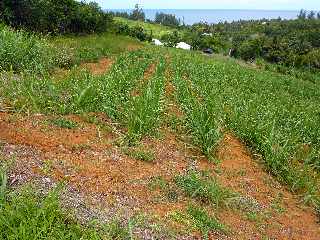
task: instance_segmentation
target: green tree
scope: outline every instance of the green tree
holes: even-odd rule
[[[130,16],[130,19],[138,21],[138,20],[143,21],[145,21],[145,14],[142,8],[139,7],[139,4],[136,4],[135,7]]]

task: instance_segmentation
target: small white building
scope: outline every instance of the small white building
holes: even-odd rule
[[[164,45],[160,40],[156,39],[152,39],[153,44],[157,46],[163,46]]]
[[[181,49],[187,50],[191,50],[191,46],[188,44],[184,42],[179,42],[176,47],[176,48]]]

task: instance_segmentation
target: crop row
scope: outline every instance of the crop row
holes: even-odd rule
[[[201,56],[193,54],[185,54],[177,51],[172,54],[174,59],[171,68],[176,73],[174,82],[178,89],[177,97],[186,115],[187,122],[197,144],[202,148],[204,153],[208,154],[217,144],[220,138],[219,130],[232,131],[258,153],[261,154],[269,170],[280,179],[288,184],[293,191],[306,191],[306,200],[310,200],[319,193],[319,186],[315,177],[320,170],[320,130],[319,126],[320,118],[320,91],[314,84],[302,81],[289,76],[277,75],[269,72],[246,68],[232,62],[209,60]]]

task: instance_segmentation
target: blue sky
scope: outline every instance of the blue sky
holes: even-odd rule
[[[292,10],[306,9],[313,10],[320,10],[320,0],[94,0],[97,2],[105,9],[125,9],[132,8],[137,3],[141,4],[145,9],[251,9]]]

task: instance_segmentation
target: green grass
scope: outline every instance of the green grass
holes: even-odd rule
[[[226,226],[218,221],[218,219],[208,214],[205,209],[195,206],[189,206],[187,210],[187,214],[189,215],[192,220],[195,229],[199,230],[203,235],[204,239],[209,239],[209,235],[210,231],[218,231],[224,233],[228,231]]]
[[[37,73],[37,74],[46,72],[51,69],[54,65],[55,53],[50,47],[47,41],[44,39],[31,33],[26,32],[22,30],[15,31],[8,27],[2,27],[0,30],[0,71],[12,71],[17,73],[24,72]]]
[[[31,186],[16,190],[11,190],[7,188],[7,176],[5,170],[1,168],[0,171],[0,239],[15,239],[20,240],[27,239],[59,239],[106,239],[110,240],[117,239],[119,240],[130,239],[129,230],[121,225],[118,221],[112,221],[108,224],[104,225],[88,224],[87,226],[79,224],[72,215],[67,213],[61,209],[58,196],[58,190],[53,190],[45,197],[37,193]]]
[[[174,76],[174,83],[177,87],[177,99],[185,113],[190,131],[197,145],[208,155],[208,149],[212,151],[219,142],[222,128],[226,131],[231,131],[251,147],[253,151],[261,155],[265,162],[268,169],[283,182],[288,184],[292,190],[303,194],[306,202],[316,204],[319,198],[319,183],[316,176],[320,169],[320,129],[317,125],[320,121],[320,92],[317,85],[288,76],[244,67],[232,61],[210,59],[194,53],[186,53],[182,51],[170,50],[172,54],[171,68]]]
[[[142,92],[139,96],[133,97],[132,101],[130,101],[130,105],[128,108],[128,120],[127,124],[128,128],[128,134],[129,138],[137,139],[140,135],[155,134],[156,129],[157,130],[161,123],[161,117],[163,113],[163,104],[164,82],[165,62],[163,58],[162,58],[157,66],[156,72],[154,74],[151,78],[146,80],[148,84],[143,84]]]
[[[70,129],[74,129],[78,127],[78,124],[76,122],[63,118],[56,118],[58,119],[54,119],[49,121],[51,125],[52,125],[62,128]]]
[[[228,199],[234,195],[228,190],[221,186],[217,181],[217,180],[203,173],[191,171],[186,174],[178,176],[175,179],[176,185],[183,190],[183,191],[187,196],[198,200],[202,202],[211,204],[217,208],[228,205],[227,204]]]
[[[137,160],[146,162],[151,163],[155,160],[155,156],[153,151],[140,149],[141,148],[133,149],[128,148],[123,151],[130,157]]]
[[[171,213],[170,218],[174,221],[183,225],[187,227],[187,231],[189,234],[193,231],[199,231],[201,234],[203,239],[210,239],[209,234],[214,231],[215,232],[219,232],[225,234],[227,234],[229,231],[228,227],[221,223],[216,217],[209,214],[205,208],[200,207],[196,205],[189,205],[185,212],[175,212]]]
[[[154,37],[159,38],[164,35],[170,33],[174,31],[174,29],[169,27],[158,24],[147,23],[145,22],[139,21],[135,21],[128,19],[117,17],[114,18],[115,22],[117,22],[127,24],[128,26],[133,27],[139,26],[149,33],[152,33]]]
[[[62,67],[69,68],[74,65],[83,62],[89,62],[96,61],[102,57],[109,57],[115,54],[119,54],[127,51],[131,48],[139,48],[143,46],[143,44],[137,40],[126,36],[118,36],[108,33],[103,33],[105,34],[82,36],[64,36],[48,39],[52,47],[57,50],[58,54],[56,61],[56,65]]]

